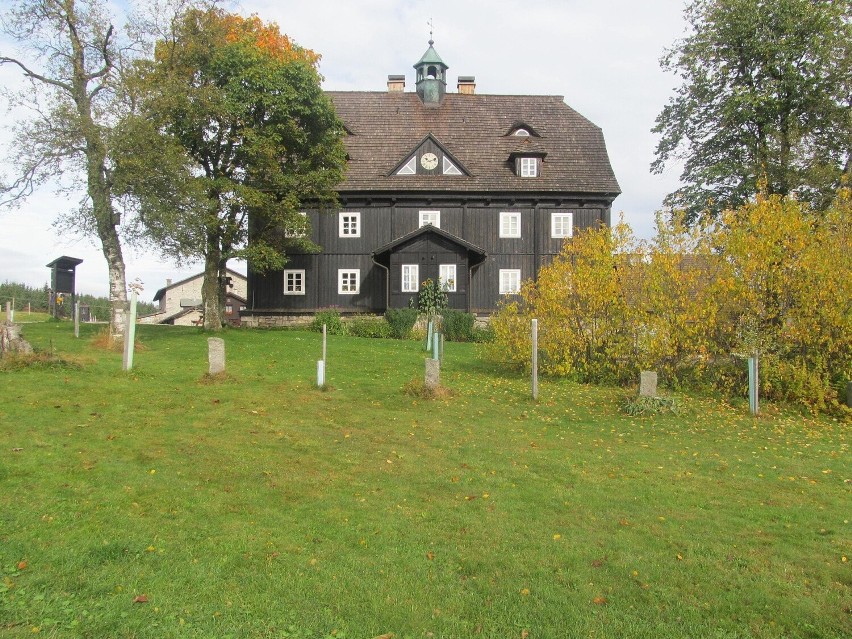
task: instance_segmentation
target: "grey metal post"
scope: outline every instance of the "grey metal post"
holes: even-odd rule
[[[440,360],[440,352],[439,354],[440,346],[440,333],[434,332],[432,338],[432,352],[434,360]]]
[[[750,413],[755,416],[759,413],[758,391],[759,383],[759,377],[758,356],[756,352],[755,352],[753,357],[748,358],[749,397],[749,403]]]
[[[531,329],[532,333],[532,362],[531,366],[532,370],[532,396],[535,401],[538,397],[538,359],[537,355],[538,351],[538,319],[532,319],[532,325]]]
[[[79,302],[75,302],[74,309],[74,334],[75,338],[79,338],[80,322],[80,306]]]

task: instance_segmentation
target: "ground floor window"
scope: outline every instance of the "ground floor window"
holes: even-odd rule
[[[359,293],[360,273],[360,269],[340,269],[338,272],[338,294],[355,294]]]
[[[457,288],[457,277],[456,264],[441,264],[439,267],[439,281],[443,290],[449,292],[456,292]]]
[[[305,279],[305,270],[284,270],[284,295],[304,295],[305,293],[304,283]]]
[[[417,292],[419,289],[419,265],[415,264],[402,264],[402,271],[401,292]]]
[[[499,294],[515,294],[520,292],[520,285],[521,273],[520,269],[500,269],[499,274]]]

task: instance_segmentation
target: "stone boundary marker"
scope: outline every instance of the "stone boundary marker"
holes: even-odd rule
[[[657,397],[657,373],[654,371],[640,371],[640,382],[639,395],[647,397]]]
[[[208,372],[211,376],[216,375],[225,371],[225,348],[224,339],[212,337],[208,339],[208,360],[209,368]]]
[[[32,349],[31,345],[21,337],[21,326],[16,324],[7,323],[0,325],[0,355],[13,352],[20,353],[31,353]]]
[[[440,363],[438,359],[425,358],[425,386],[430,389],[434,389],[438,387],[440,383]]]

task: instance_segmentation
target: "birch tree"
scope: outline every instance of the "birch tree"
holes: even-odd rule
[[[97,0],[18,0],[6,14],[3,21],[3,30],[17,45],[15,54],[0,54],[0,64],[16,66],[24,76],[25,88],[18,92],[5,92],[11,105],[26,107],[32,116],[18,125],[7,165],[16,167],[17,173],[1,183],[4,205],[17,205],[45,182],[66,176],[85,189],[86,196],[74,221],[74,226],[97,237],[108,266],[111,309],[110,330],[113,336],[123,335],[128,305],[124,261],[119,231],[120,218],[113,202],[109,142],[110,123],[113,119],[118,63],[121,54],[116,31],[104,5]]]

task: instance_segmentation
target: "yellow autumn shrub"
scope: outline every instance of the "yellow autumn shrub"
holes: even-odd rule
[[[718,222],[686,225],[679,214],[658,215],[656,236],[650,241],[637,243],[627,225],[583,231],[567,241],[560,255],[540,270],[536,281],[525,282],[519,295],[505,303],[492,320],[496,340],[492,349],[502,360],[527,368],[531,360],[530,324],[533,317],[539,319],[539,361],[542,372],[593,382],[635,381],[638,370],[657,370],[663,384],[689,388],[712,385],[724,393],[743,396],[746,390],[746,357],[759,353],[761,393],[764,397],[800,402],[818,409],[839,408],[852,372],[852,195],[843,189],[830,209],[816,214],[794,198],[760,196],[735,211],[726,211]]]

